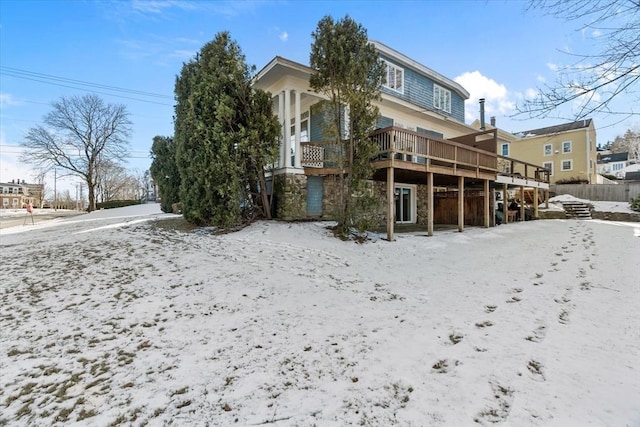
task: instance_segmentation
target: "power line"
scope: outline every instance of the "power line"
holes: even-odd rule
[[[53,85],[75,89],[86,90],[90,92],[121,98],[128,99],[160,105],[173,106],[173,104],[137,98],[96,90],[94,88],[105,90],[158,99],[173,99],[173,97],[168,95],[131,89],[124,88],[79,80],[50,75],[4,66],[0,66],[0,74],[3,75]]]

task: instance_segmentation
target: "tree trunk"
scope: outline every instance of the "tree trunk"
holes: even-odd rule
[[[271,206],[269,198],[267,193],[266,180],[264,172],[264,168],[259,168],[258,173],[259,180],[260,186],[260,192],[262,200],[264,215],[266,219],[272,219],[271,214]],[[272,194],[273,192],[273,181],[272,183]]]

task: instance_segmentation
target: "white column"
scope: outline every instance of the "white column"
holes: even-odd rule
[[[300,107],[301,99],[301,94],[299,90],[296,90],[295,93],[294,103],[295,119],[295,148],[294,146],[295,154],[295,161],[294,166],[297,168],[301,168],[301,160],[302,156],[301,145],[301,122],[300,113],[301,105]]]
[[[285,129],[287,128],[285,120],[284,105],[285,105],[284,98],[284,91],[281,91],[278,95],[278,116],[280,120],[281,126],[281,140],[279,160],[278,169],[286,166],[284,153],[285,147],[284,139],[285,137]]]
[[[285,124],[284,131],[285,162],[282,167],[291,167],[291,98],[291,89],[285,89],[284,100],[284,120]]]

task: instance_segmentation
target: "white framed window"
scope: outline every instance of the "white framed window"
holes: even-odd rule
[[[12,202],[13,202],[13,206],[18,206],[19,202],[20,201],[16,198],[14,198]]]
[[[8,206],[9,204],[9,199],[5,198],[3,200],[3,206]]]
[[[550,176],[553,176],[553,162],[543,162],[542,165],[544,168],[550,171]]]
[[[551,144],[545,144],[543,150],[544,156],[549,156],[553,154],[553,145]]]
[[[621,163],[617,163],[612,165],[612,170],[614,171],[618,171],[623,169],[623,165]]]
[[[508,143],[504,143],[502,144],[501,145],[501,155],[503,156],[507,156],[511,155],[508,153],[510,152],[509,148],[509,144]]]
[[[401,68],[395,65],[385,61],[386,69],[386,81],[383,86],[400,93],[404,93],[404,70]]]
[[[570,141],[566,141],[562,142],[562,152],[565,153],[571,153],[572,151],[572,142]]]
[[[396,223],[416,223],[416,200],[417,186],[409,184],[398,184],[394,186],[395,210],[395,219]]]
[[[446,89],[434,84],[434,108],[437,109],[442,110],[446,112],[451,113],[451,92]]]
[[[566,160],[562,160],[561,165],[562,172],[563,171],[571,171],[573,168],[573,163],[572,159],[568,159]]]

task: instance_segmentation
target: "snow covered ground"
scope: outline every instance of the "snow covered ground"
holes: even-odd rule
[[[0,297],[0,425],[172,425],[385,426],[461,426],[474,425],[543,426],[640,426],[640,224],[569,220],[540,220],[497,227],[437,232],[434,237],[399,233],[394,244],[378,238],[361,245],[332,238],[324,223],[259,222],[237,233],[213,235],[205,230],[185,233],[158,226],[174,217],[160,213],[157,205],[141,205],[0,230],[0,258],[3,268]]]

